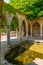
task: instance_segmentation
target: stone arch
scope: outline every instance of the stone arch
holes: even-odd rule
[[[19,37],[17,36],[19,36],[19,26],[18,22],[17,17],[14,16],[12,19],[11,24],[10,26],[12,31],[10,32],[12,33],[11,36]],[[12,25],[12,26],[11,27],[11,25]]]
[[[34,22],[32,26],[32,35],[36,37],[39,37],[40,35],[40,24],[38,22]]]

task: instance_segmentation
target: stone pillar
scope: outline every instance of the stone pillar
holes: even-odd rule
[[[7,25],[7,43],[10,44],[10,25]]]
[[[40,36],[42,39],[42,24],[40,24]]]
[[[26,39],[28,39],[28,22],[26,22]]]
[[[13,17],[13,16],[12,12],[10,15],[6,10],[6,14],[7,24],[7,42],[10,46],[10,27],[11,21]]]
[[[31,38],[32,36],[32,25],[30,25],[31,33]]]
[[[22,18],[18,18],[19,30],[19,39],[22,40]]]

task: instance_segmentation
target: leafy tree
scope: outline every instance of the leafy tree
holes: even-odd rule
[[[9,13],[14,13],[12,14],[16,15],[16,12],[14,8],[8,3],[5,3],[4,1],[3,8],[3,14],[5,14],[7,10]]]
[[[16,9],[20,12],[21,12],[26,15],[27,15],[27,18],[31,19],[35,18],[39,18],[38,17],[43,15],[43,0],[10,0],[10,4]]]

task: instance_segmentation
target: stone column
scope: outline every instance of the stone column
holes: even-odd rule
[[[40,36],[42,39],[42,24],[40,24]]]
[[[20,18],[18,19],[19,29],[19,39],[22,40],[22,18]]]
[[[10,46],[10,27],[11,21],[13,17],[13,16],[12,12],[10,15],[6,10],[6,14],[7,24],[7,42]]]
[[[10,44],[10,25],[7,25],[7,43]]]
[[[32,25],[30,25],[31,29],[31,38],[32,36]]]
[[[28,22],[26,22],[26,39],[28,39]]]

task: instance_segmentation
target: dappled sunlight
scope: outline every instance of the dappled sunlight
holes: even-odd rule
[[[24,63],[22,64],[27,64],[31,62],[33,59],[34,61],[34,57],[31,57],[30,51],[28,51],[30,50],[26,51],[16,58],[14,59],[19,61],[22,62]]]
[[[33,44],[29,49],[36,52],[43,54],[43,44],[39,43],[35,43],[37,44]]]

